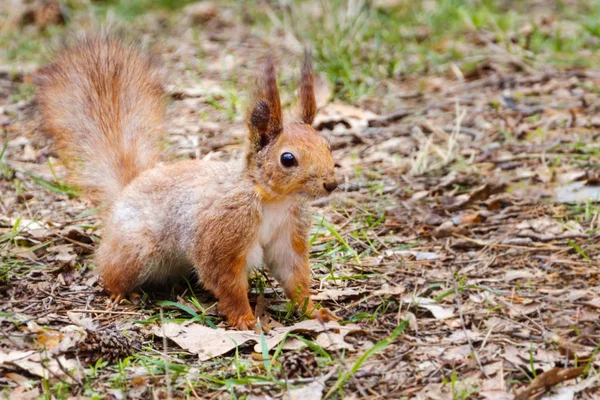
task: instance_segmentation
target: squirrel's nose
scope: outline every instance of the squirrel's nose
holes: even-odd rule
[[[337,181],[333,180],[334,181],[325,182],[324,185],[325,189],[330,193],[336,189],[338,185]]]

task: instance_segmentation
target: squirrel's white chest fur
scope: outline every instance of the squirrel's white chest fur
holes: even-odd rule
[[[289,243],[286,247],[285,242],[290,243],[291,226],[290,221],[292,217],[290,209],[294,201],[288,200],[265,205],[263,208],[262,222],[259,230],[257,239],[253,244],[247,256],[246,267],[251,268],[260,266],[264,261],[264,252],[266,247],[273,246],[275,242],[284,241],[278,247],[278,252],[286,252],[291,251]]]

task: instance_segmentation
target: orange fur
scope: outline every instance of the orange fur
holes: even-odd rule
[[[317,110],[316,100],[314,92],[314,77],[311,57],[310,53],[306,50],[304,57],[301,73],[299,96],[300,116],[301,122],[311,125]]]
[[[83,39],[72,47],[61,52],[54,64],[43,68],[38,78],[38,101],[43,121],[43,129],[57,138],[66,158],[74,158],[81,162],[82,171],[79,175],[79,184],[88,191],[101,203],[110,204],[127,184],[143,171],[155,166],[159,157],[158,140],[164,112],[164,96],[156,66],[151,58],[140,54],[134,47],[117,40],[111,40],[105,37]]]
[[[326,195],[337,186],[330,146],[308,123],[283,125],[274,67],[269,57],[259,76],[257,87],[247,118],[249,137],[245,160],[227,162],[194,160],[154,167],[158,157],[158,133],[164,109],[163,96],[157,74],[149,59],[121,42],[102,38],[85,40],[60,54],[56,62],[42,72],[38,95],[45,129],[57,137],[65,156],[74,156],[82,162],[81,183],[108,207],[104,233],[96,254],[96,266],[105,286],[116,299],[121,298],[145,283],[162,284],[193,271],[201,283],[217,297],[220,309],[230,325],[242,329],[251,328],[256,322],[248,300],[247,270],[264,261],[292,300],[307,305],[312,316],[320,318],[329,312],[317,312],[309,297],[310,274],[308,240],[310,219],[306,201]],[[312,74],[305,61],[301,102],[306,105],[303,120],[309,123],[311,112]],[[294,154],[295,165],[284,165],[281,156],[286,153]]]

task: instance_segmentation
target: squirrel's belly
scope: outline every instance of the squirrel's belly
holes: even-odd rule
[[[287,201],[272,203],[263,207],[263,212],[261,224],[258,231],[258,237],[252,245],[246,257],[246,269],[255,268],[261,266],[264,262],[264,251],[265,247],[272,246],[273,242],[280,237],[288,237],[289,221],[290,215],[289,210],[294,201],[288,200]]]
[[[161,257],[157,255],[154,259],[149,259],[146,268],[146,273],[147,275],[144,280],[150,283],[163,283],[175,281],[188,275],[193,272],[193,265],[187,260],[183,254],[179,254],[175,252],[166,257]]]

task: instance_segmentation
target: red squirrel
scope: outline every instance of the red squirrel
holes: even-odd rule
[[[165,96],[158,68],[151,57],[123,41],[103,36],[80,40],[57,55],[55,62],[40,71],[37,96],[43,130],[56,137],[64,159],[77,161],[78,184],[105,208],[103,234],[94,258],[103,285],[116,303],[145,283],[163,283],[194,271],[202,285],[214,294],[229,325],[239,329],[252,329],[257,321],[249,304],[247,271],[264,263],[294,303],[306,308],[312,317],[327,320],[337,319],[328,309],[316,309],[309,296],[310,273],[308,236],[310,224],[308,201],[330,194],[337,186],[331,149],[327,141],[311,127],[316,110],[312,62],[307,51],[301,70],[298,120],[284,125],[274,66],[269,56],[259,74],[246,117],[248,132],[247,148],[243,159],[227,162],[189,160],[158,166],[165,104]]]

